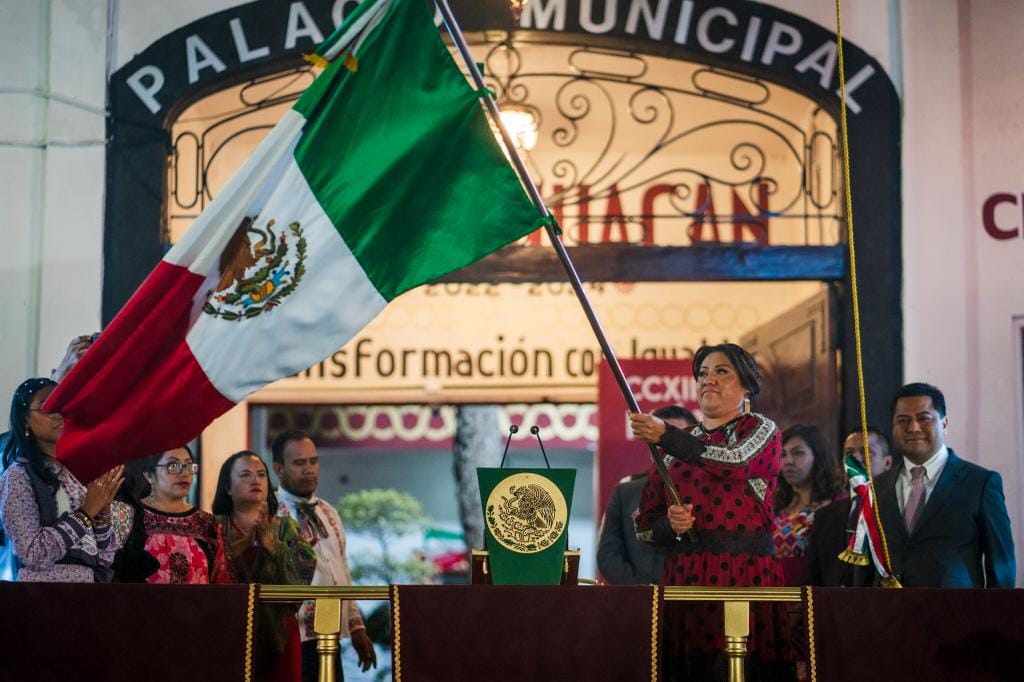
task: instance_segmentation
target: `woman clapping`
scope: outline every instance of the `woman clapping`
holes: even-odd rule
[[[316,556],[312,547],[301,538],[297,525],[289,518],[276,516],[278,503],[270,484],[267,466],[256,453],[244,450],[234,454],[225,461],[220,472],[213,507],[224,538],[229,567],[235,582],[273,584],[309,584],[315,568]],[[261,641],[256,660],[258,678],[287,679],[293,668],[297,670],[299,661],[299,645],[295,606],[285,605],[261,605],[258,635]],[[282,656],[287,647],[289,655]]]
[[[43,405],[57,384],[48,378],[26,379],[15,391],[10,410],[10,433],[3,452],[4,473],[0,479],[0,519],[7,542],[11,543],[18,563],[17,580],[49,582],[105,582],[111,580],[114,555],[128,532],[130,509],[113,499],[124,479],[124,466],[115,467],[85,487],[56,458],[56,442],[64,427],[61,414],[45,412]]]

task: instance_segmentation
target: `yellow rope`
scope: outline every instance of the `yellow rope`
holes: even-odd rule
[[[813,587],[805,586],[806,594],[807,620],[808,645],[809,653],[809,674],[811,682],[817,682],[816,655],[815,630],[813,599]]]
[[[881,539],[885,562],[890,571],[892,567],[885,532],[880,518],[878,501],[871,469],[871,456],[868,438],[865,390],[862,357],[858,287],[851,182],[847,114],[845,70],[841,21],[841,0],[836,0],[836,14],[839,80],[840,84],[840,96],[842,148],[847,231],[850,260],[850,277],[854,323],[855,357],[857,371],[862,441],[874,512]]]
[[[245,682],[250,682],[252,678],[252,665],[253,637],[255,598],[255,593],[256,589],[255,584],[249,584],[247,605],[246,626],[246,636],[244,662],[244,678]]]
[[[399,597],[399,585],[392,585],[392,618],[393,640],[392,665],[392,677],[395,682],[401,682],[402,678],[401,665],[401,627]]]
[[[659,670],[658,649],[659,631],[658,633],[659,617],[659,586],[655,585],[653,588],[652,613],[651,646],[651,678],[652,682],[657,682]]]

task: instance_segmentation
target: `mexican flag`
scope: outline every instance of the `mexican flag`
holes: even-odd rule
[[[850,486],[851,498],[854,502],[854,531],[847,546],[839,556],[842,561],[855,565],[868,565],[873,562],[878,573],[884,581],[894,581],[884,546],[882,530],[878,523],[869,475],[866,466],[852,455],[846,455],[845,466]]]
[[[62,413],[66,421],[56,454],[80,480],[89,481],[115,464],[181,445],[196,437],[210,422],[263,385],[304,370],[339,349],[399,294],[468,264],[537,228],[538,215],[495,139],[478,97],[454,62],[423,0],[365,0],[318,50],[313,60],[326,67],[185,235],[167,254],[48,401],[48,408]]]

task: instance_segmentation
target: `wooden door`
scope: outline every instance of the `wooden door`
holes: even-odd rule
[[[834,449],[838,449],[839,425],[838,353],[836,349],[835,306],[830,289],[823,287],[821,292],[742,336],[740,344],[755,356],[762,376],[762,391],[754,402],[754,410],[771,418],[783,429],[796,424],[814,424],[820,427]]]

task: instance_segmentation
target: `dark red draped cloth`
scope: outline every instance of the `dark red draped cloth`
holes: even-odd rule
[[[816,679],[832,682],[875,680],[940,680],[981,682],[1019,679],[1024,669],[1024,590],[978,590],[813,588],[809,601]]]
[[[191,585],[0,583],[0,678],[7,680],[59,681],[80,680],[175,682],[186,679],[228,681],[245,679],[245,669],[249,592],[249,585]]]
[[[660,639],[660,598],[653,586],[556,587],[480,586],[392,586],[393,666],[395,677],[419,682],[468,680],[490,682],[532,680],[649,681],[660,679],[658,669],[661,652],[652,650],[652,637]]]

